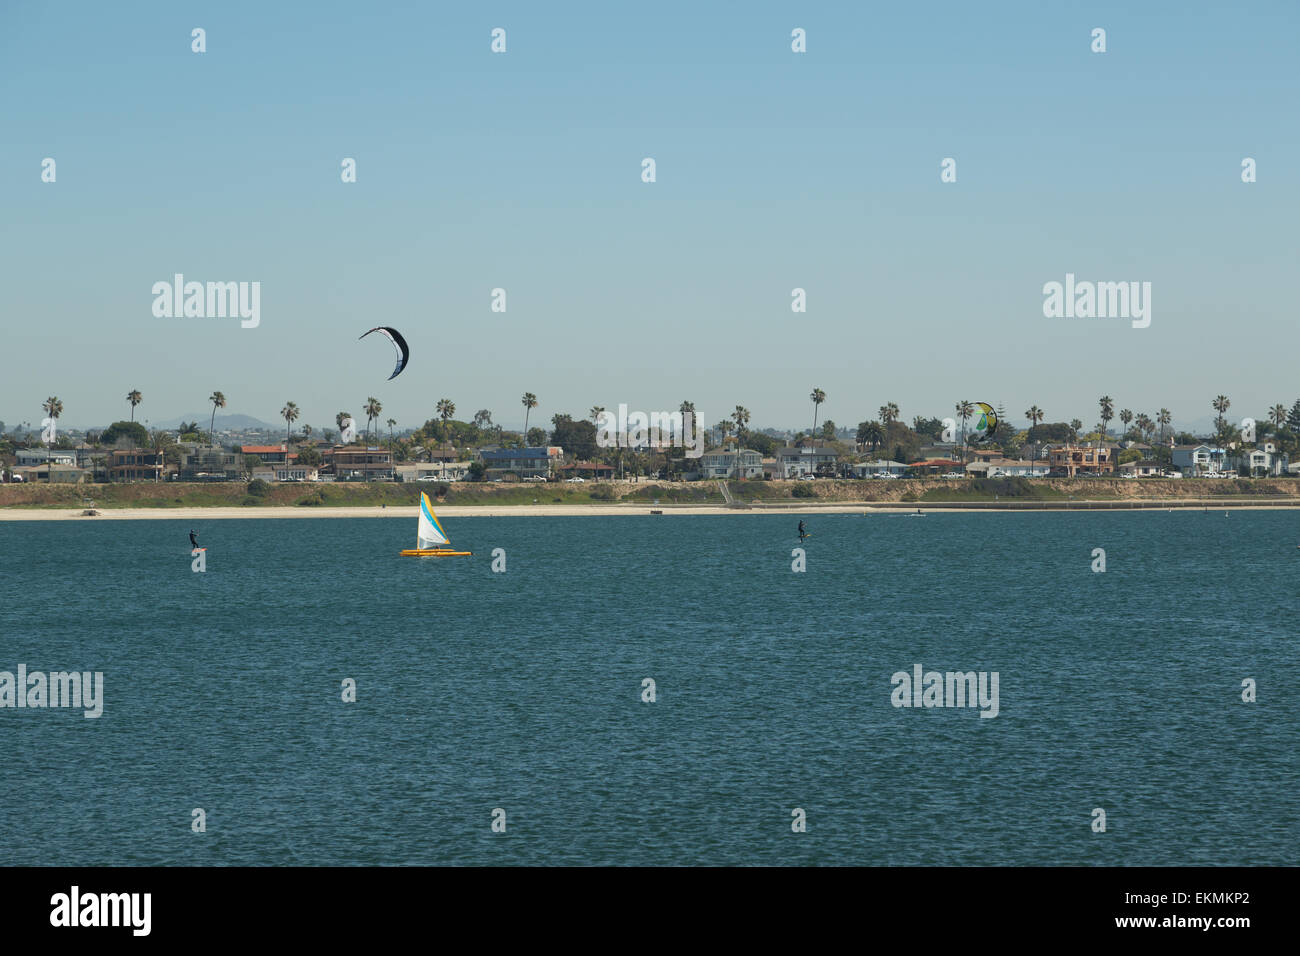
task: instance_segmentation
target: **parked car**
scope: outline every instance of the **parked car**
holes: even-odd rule
[[[417,482],[435,482],[441,480],[436,476],[428,475],[417,477]]]
[[[958,479],[966,477],[964,474],[956,472],[950,472],[941,476],[945,479]]]
[[[585,483],[585,479],[579,476],[575,476],[566,480],[566,483]]]
[[[522,480],[532,482],[544,482],[547,480],[544,476],[536,475],[527,476]]]

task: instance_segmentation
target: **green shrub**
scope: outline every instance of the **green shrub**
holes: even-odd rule
[[[249,484],[247,488],[247,493],[252,496],[259,497],[264,497],[270,489],[269,485],[264,479],[253,479]]]
[[[791,491],[791,495],[796,498],[813,498],[817,497],[816,493],[811,484],[802,481],[797,483]]]
[[[618,500],[618,496],[612,486],[605,485],[592,489],[589,495],[592,500],[608,501]]]

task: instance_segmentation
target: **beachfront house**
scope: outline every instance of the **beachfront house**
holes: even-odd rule
[[[1122,477],[1136,478],[1153,477],[1159,477],[1163,474],[1164,468],[1163,464],[1156,460],[1144,459],[1125,463],[1120,466],[1120,473]]]
[[[965,466],[960,460],[941,457],[939,458],[928,458],[912,463],[909,467],[911,474],[920,477],[927,477],[940,476],[948,474],[962,474]]]
[[[282,465],[287,463],[292,456],[285,444],[278,445],[241,445],[240,454],[245,456],[254,455],[265,465]]]
[[[243,455],[225,449],[220,446],[209,446],[193,445],[183,451],[180,468],[180,481],[220,481],[237,480],[243,474],[244,468]]]
[[[284,465],[269,466],[276,481],[318,481],[318,469],[314,467],[301,465],[295,462]]]
[[[485,467],[485,475],[490,480],[514,475],[518,479],[542,477],[551,478],[563,460],[563,449],[556,446],[537,447],[481,449],[478,456]]]
[[[972,462],[965,467],[965,474],[970,477],[1046,477],[1049,470],[1048,464],[1040,460],[1009,459],[1002,456],[980,461]]]
[[[37,447],[33,448],[19,449],[15,450],[16,465],[20,467],[35,467],[48,464],[67,466],[77,466],[77,456],[75,450],[69,449],[50,449]]]
[[[1052,473],[1072,477],[1082,474],[1111,474],[1115,472],[1113,447],[1105,444],[1066,444],[1051,449],[1049,453],[1049,466]]]
[[[10,470],[13,480],[31,483],[77,484],[87,480],[89,474],[86,470],[70,465],[54,463],[24,466],[15,466]]]
[[[432,448],[425,446],[416,446],[412,453],[413,460],[422,463],[434,463],[438,462],[445,463],[456,462],[461,458],[455,447],[445,446]]]
[[[1259,447],[1243,451],[1240,457],[1240,461],[1248,470],[1248,474],[1253,477],[1279,476],[1287,473],[1288,463],[1288,456],[1284,453],[1279,453],[1274,443],[1266,442]]]
[[[877,459],[872,461],[855,463],[852,467],[852,471],[857,478],[876,478],[882,476],[901,477],[906,474],[909,466],[903,462]]]
[[[705,452],[701,457],[697,472],[700,477],[706,479],[722,479],[740,477],[746,479],[763,477],[764,473],[762,456],[759,452],[749,449],[726,449],[718,447]]]
[[[786,446],[779,449],[776,456],[780,467],[780,477],[785,479],[798,478],[808,475],[830,475],[834,473],[838,454],[832,449],[821,446],[807,446]]]
[[[164,457],[162,453],[151,449],[129,448],[118,448],[110,453],[107,469],[108,480],[112,482],[124,482],[148,480],[155,481],[161,478],[164,468]]]
[[[395,474],[391,450],[361,445],[334,446],[331,457],[334,479],[338,481],[358,481],[393,480]]]
[[[463,481],[467,476],[472,462],[468,460],[460,461],[450,461],[439,460],[435,461],[400,464],[394,466],[399,480],[403,482],[430,481]]]
[[[603,463],[591,461],[576,461],[557,467],[556,473],[561,479],[580,478],[587,480],[611,480],[615,474],[613,466]]]
[[[1202,475],[1208,472],[1220,472],[1224,470],[1227,454],[1225,449],[1204,444],[1194,445],[1174,445],[1171,450],[1171,466],[1186,477]]]

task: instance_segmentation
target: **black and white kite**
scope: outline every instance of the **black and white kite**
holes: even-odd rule
[[[370,329],[359,338],[363,339],[368,335],[374,332],[380,332],[392,342],[398,354],[396,366],[389,378],[391,380],[401,373],[406,365],[409,357],[409,348],[404,338],[396,329],[389,327],[378,327]]]

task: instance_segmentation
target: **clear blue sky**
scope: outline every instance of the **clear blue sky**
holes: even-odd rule
[[[487,407],[506,425],[522,422],[521,393],[539,395],[533,422],[599,405],[657,410],[691,399],[710,423],[743,403],[757,426],[807,427],[813,386],[829,394],[820,418],[853,425],[893,400],[905,416],[949,413],[958,398],[1003,403],[1016,415],[1035,402],[1054,420],[1096,421],[1100,393],[1137,412],[1169,407],[1180,422],[1211,416],[1211,397],[1226,392],[1242,415],[1300,397],[1296,300],[1300,3],[457,3],[6,3],[0,6],[0,237],[3,325],[0,419],[38,421],[40,401],[57,393],[72,427],[125,418],[130,388],[146,396],[136,417],[160,421],[204,409],[210,391],[224,390],[233,411],[272,420],[287,399],[317,428],[374,394],[402,427],[421,424],[447,396],[464,419]],[[1041,286],[1069,271],[1083,278],[1153,282],[1153,322],[1143,331],[1122,321],[1044,319]],[[244,331],[235,320],[155,319],[150,286],[181,271],[190,280],[260,280],[262,326]],[[356,337],[378,323],[401,328],[413,346],[409,369],[393,383],[388,343]],[[955,156],[959,182],[940,184],[939,162]],[[808,313],[790,313],[790,289],[808,290]],[[1091,28],[1107,29],[1108,53],[1089,52]],[[358,183],[340,183],[342,157],[358,160]],[[190,28],[207,29],[207,53],[190,53]],[[790,52],[791,28],[807,29],[808,53]],[[508,30],[508,53],[492,55],[489,32]],[[1239,181],[1244,156],[1258,160],[1258,183]],[[507,289],[507,313],[489,311],[490,289]],[[639,181],[644,156],[657,159],[658,183]],[[57,184],[39,181],[45,156],[57,160]]]

